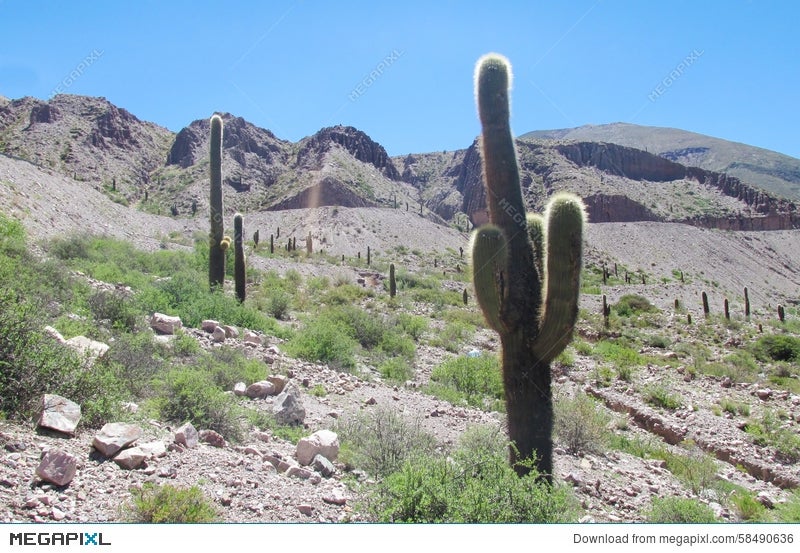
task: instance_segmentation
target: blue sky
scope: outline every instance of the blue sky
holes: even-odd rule
[[[350,124],[366,132],[393,155],[465,148],[479,132],[472,89],[473,65],[480,55],[494,50],[507,56],[513,64],[512,127],[516,133],[619,121],[679,128],[762,147],[799,157],[800,3],[760,1],[673,1],[573,0],[569,2],[409,1],[404,2],[295,0],[259,2],[164,1],[112,2],[0,0],[0,95],[48,98],[55,91],[105,97],[139,117],[175,131],[216,111],[229,111],[273,132],[280,138],[297,140],[331,124]]]

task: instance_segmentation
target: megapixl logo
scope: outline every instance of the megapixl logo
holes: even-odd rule
[[[58,546],[79,545],[83,546],[86,545],[107,546],[111,545],[111,541],[105,541],[102,533],[78,532],[71,532],[67,533],[57,532],[21,532],[17,533],[9,533],[9,546],[46,546],[51,545]]]

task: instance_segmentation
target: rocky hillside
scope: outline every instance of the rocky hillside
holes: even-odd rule
[[[539,210],[553,191],[570,190],[585,198],[592,222],[677,221],[701,227],[735,230],[780,230],[800,227],[797,204],[792,189],[799,161],[778,154],[697,135],[653,129],[651,138],[643,138],[648,128],[623,125],[528,133],[518,144],[523,185],[530,208]],[[224,114],[223,175],[227,190],[225,211],[256,212],[337,205],[347,207],[388,207],[419,213],[434,223],[450,223],[462,228],[486,221],[479,152],[476,141],[464,150],[390,158],[381,145],[355,127],[329,127],[294,144],[231,114]],[[0,153],[22,159],[93,186],[117,202],[156,214],[193,215],[206,209],[209,119],[198,119],[176,134],[138,118],[102,99],[60,94],[47,102],[29,98],[0,102]],[[748,159],[747,170],[742,163],[732,159]]]
[[[565,142],[546,139],[517,141],[521,176],[525,196],[531,209],[542,210],[547,197],[556,191],[565,190],[579,194],[586,201],[591,222],[621,222],[644,221],[680,222],[702,227],[735,230],[775,230],[797,228],[800,222],[797,203],[777,197],[726,174],[683,165],[641,150],[609,143],[591,142]],[[477,141],[467,149],[450,154],[438,153],[411,155],[397,159],[398,166],[402,163],[404,180],[417,187],[430,208],[445,218],[457,218],[458,213],[466,214],[473,224],[479,225],[487,220],[484,189],[481,183],[481,165]]]
[[[615,123],[603,125],[587,125],[571,129],[535,131],[522,135],[521,139],[540,139],[591,142],[606,142],[640,149],[681,164],[730,175],[750,185],[795,201],[800,200],[800,160],[777,152],[677,129],[643,126],[624,123]]]

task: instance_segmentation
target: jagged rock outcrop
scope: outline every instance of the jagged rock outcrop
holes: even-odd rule
[[[332,144],[336,144],[342,147],[357,160],[374,166],[386,177],[391,180],[400,180],[400,174],[384,148],[363,132],[350,126],[336,126],[324,128],[312,136],[301,141],[296,161],[296,166],[314,170],[322,169],[321,163],[324,158],[323,154],[330,150]]]
[[[376,203],[364,197],[334,177],[326,176],[318,183],[303,190],[299,193],[283,200],[269,207],[268,210],[294,209],[327,206],[360,207],[377,207]]]
[[[645,180],[657,182],[665,182],[683,179],[686,174],[686,167],[668,160],[637,149],[611,144],[592,142],[579,142],[575,143],[558,145],[554,148],[565,157],[577,165],[595,167],[608,174],[624,177],[633,180]]]

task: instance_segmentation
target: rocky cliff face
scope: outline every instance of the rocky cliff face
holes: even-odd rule
[[[97,188],[114,188],[117,193],[127,197],[135,197],[148,182],[151,173],[162,165],[172,137],[172,132],[153,124],[141,121],[126,110],[116,107],[105,99],[68,95],[57,95],[47,102],[28,97],[0,104],[0,153],[21,158],[40,166],[52,169],[81,181],[89,182]]]
[[[391,180],[400,180],[400,175],[392,160],[382,146],[374,141],[366,134],[353,127],[345,126],[335,126],[322,129],[312,136],[301,141],[296,160],[296,166],[306,169],[315,170],[323,169],[321,162],[325,153],[329,151],[333,145],[339,145],[357,160],[375,167],[387,178]]]

